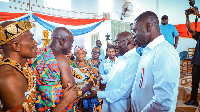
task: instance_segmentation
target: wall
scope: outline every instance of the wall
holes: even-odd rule
[[[185,18],[185,10],[189,8],[189,1],[187,0],[125,0],[125,2],[131,2],[133,5],[133,13],[130,17],[124,18],[123,22],[124,21],[129,22],[133,22],[136,17],[143,12],[148,11],[152,11],[156,13],[159,19],[160,22],[163,15],[168,15],[169,19],[169,24],[177,25],[178,24],[185,24],[186,19]],[[196,42],[194,39],[190,38],[180,37],[178,46],[176,50],[178,51],[176,52],[187,51],[188,49],[188,47],[194,47],[196,46]],[[190,15],[190,21],[194,23],[195,17],[196,16]],[[196,6],[200,7],[200,0],[196,0],[195,6]],[[117,20],[119,18],[118,16]]]
[[[124,17],[122,21],[127,22],[133,22],[136,17],[141,13],[148,10],[152,11],[156,13],[157,13],[159,19],[160,21],[161,16],[165,14],[169,16],[169,23],[174,25],[179,24],[185,24],[185,17],[184,10],[189,8],[189,5],[188,0],[113,0],[113,11],[109,14],[111,15],[111,19],[120,21],[122,7],[125,2],[131,2],[133,5],[133,14],[129,17]],[[102,42],[102,46],[105,51],[106,45],[107,43],[105,39],[105,36],[108,32],[111,36],[111,24],[110,20],[107,20],[103,23],[99,26],[99,27],[92,31],[86,34],[80,36],[76,36],[74,42],[73,46],[78,45],[84,45],[90,54],[91,50],[91,34],[98,33],[99,31],[99,38]],[[71,11],[82,12],[94,13],[98,13],[99,11],[99,0],[71,0]],[[193,47],[196,45],[196,41],[190,38],[180,37],[179,43],[177,48],[177,52],[186,51],[188,47]],[[21,5],[16,3],[10,2],[4,2],[0,1],[0,11],[3,12],[12,12],[14,13],[19,12],[23,13],[27,11],[22,10],[18,10],[11,8],[7,7],[10,6],[19,6]],[[46,28],[43,28],[40,24],[36,23],[37,28],[35,29],[37,41],[44,37],[43,36],[42,31]],[[94,15],[89,15],[78,13],[68,13],[68,17],[83,18],[92,18],[93,16]],[[42,6],[44,5],[43,0],[36,0],[38,1],[38,5]],[[194,23],[194,21],[195,16],[190,15],[190,21]],[[200,0],[196,0],[196,2],[195,6],[196,6],[200,7]],[[31,2],[35,4],[35,0],[31,0]],[[25,1],[29,1],[27,0],[20,0],[21,2]],[[24,4],[23,7],[27,7]],[[44,11],[48,12],[48,9]],[[56,10],[54,13],[57,14]],[[89,53],[88,56],[90,56]],[[101,18],[103,17],[98,17]]]

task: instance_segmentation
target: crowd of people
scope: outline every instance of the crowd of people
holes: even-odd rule
[[[53,30],[51,37],[52,41],[51,44],[40,49],[37,49],[37,43],[33,38],[33,34],[29,31],[32,27],[30,21],[7,21],[1,24],[0,29],[0,54],[2,54],[0,61],[0,111],[21,112],[41,111],[50,112],[99,112],[161,112],[165,111],[174,112],[176,108],[180,73],[180,57],[175,49],[178,44],[178,33],[173,25],[168,24],[168,16],[162,16],[162,25],[159,26],[159,21],[157,16],[154,12],[146,11],[139,15],[130,26],[131,32],[122,32],[117,35],[112,45],[108,45],[106,51],[106,57],[104,51],[101,47],[101,40],[96,40],[96,46],[92,50],[90,59],[86,59],[86,50],[84,46],[75,46],[73,55],[71,50],[74,40],[73,34],[67,29],[63,27],[58,27]],[[199,82],[199,52],[196,48],[193,61],[193,79],[192,96],[190,101],[185,103],[189,105],[198,105],[197,98],[198,88],[196,83]],[[197,41],[197,48],[199,48],[199,33],[192,29],[189,23],[189,31],[193,34],[193,38]],[[189,16],[187,15],[187,21],[189,21]]]

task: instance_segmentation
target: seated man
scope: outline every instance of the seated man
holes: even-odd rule
[[[25,65],[28,60],[28,59],[35,58],[37,55],[37,43],[33,38],[33,34],[29,31],[32,27],[29,21],[22,21],[18,22],[12,21],[9,21],[2,23],[0,27],[0,45],[4,52],[3,53],[3,60],[0,61],[0,92],[1,90],[0,97],[0,111],[19,112],[32,112],[36,111],[35,108],[35,76],[31,70],[31,69],[26,67]],[[64,90],[63,99],[61,100],[62,104],[59,104],[57,108],[53,108],[55,109],[53,111],[57,112],[61,112],[60,108],[61,109],[66,107],[77,98],[76,90],[78,89],[78,88],[74,86],[73,88],[68,91],[69,87]]]
[[[52,107],[57,107],[59,103],[62,103],[63,89],[65,89],[68,85],[69,82],[73,87],[76,84],[73,76],[71,70],[69,61],[65,55],[66,55],[70,52],[74,38],[72,33],[67,29],[63,27],[57,27],[52,33],[52,42],[50,45],[43,48],[39,50],[38,55],[36,58],[29,62],[33,70],[36,74],[37,82],[36,103],[35,103],[37,112],[38,111],[46,111],[51,110],[54,108]],[[75,101],[66,108],[62,108],[62,110],[69,111],[76,111],[78,102],[77,98]],[[92,84],[92,82],[90,82],[88,87],[84,88],[78,92],[84,93],[91,88]]]
[[[136,44],[132,35],[130,32],[122,32],[117,35],[117,37],[115,41],[114,40],[115,47],[119,49],[120,58],[119,56],[114,66],[111,70],[108,75],[101,75],[102,79],[102,83],[106,83],[107,84],[105,90],[106,91],[97,91],[91,90],[91,95],[87,97],[96,97],[103,99],[102,112],[124,112],[129,110],[131,105],[131,94],[132,86],[134,81],[137,68],[140,57],[135,48]]]

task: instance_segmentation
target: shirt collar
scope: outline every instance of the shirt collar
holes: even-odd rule
[[[165,41],[165,39],[163,35],[161,35],[156,38],[145,47],[152,49],[150,50],[152,50],[159,44],[164,41]]]
[[[108,62],[112,62],[109,58],[108,56],[107,61]],[[117,57],[115,55],[115,61]],[[113,62],[115,62],[114,60]]]
[[[163,26],[168,26],[170,24],[164,25],[160,24]]]
[[[123,57],[128,58],[131,56],[133,56],[133,53],[135,53],[139,55],[140,54],[136,53],[136,48],[134,48],[130,50],[123,55]]]

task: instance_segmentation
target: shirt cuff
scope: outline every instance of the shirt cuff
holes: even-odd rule
[[[97,96],[100,100],[101,99],[105,98],[105,91],[97,91]]]

